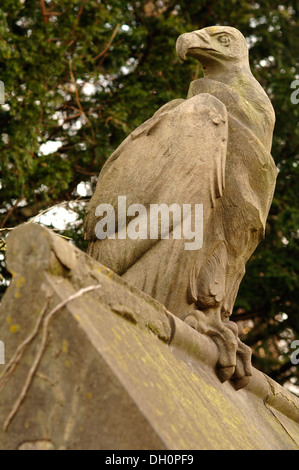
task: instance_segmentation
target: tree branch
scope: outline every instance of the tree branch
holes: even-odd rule
[[[43,20],[45,24],[47,24],[51,16],[58,16],[63,14],[65,12],[56,12],[49,10],[47,10],[44,0],[40,0],[40,4]]]
[[[98,65],[101,65],[105,57],[104,57],[105,55],[108,51],[111,46],[114,39],[117,33],[120,26],[120,23],[118,23],[115,28],[105,48],[97,55],[92,59],[96,61],[101,57],[103,57],[103,58]]]
[[[69,63],[69,67],[71,79],[71,81],[75,88],[75,92],[76,102],[80,111],[80,112],[84,117],[89,125],[91,125],[91,124],[83,109],[80,101],[79,94],[77,86],[73,72],[72,67],[72,60],[70,60]]]
[[[11,208],[6,214],[0,226],[0,228],[3,228],[5,225],[10,216],[14,211],[17,207],[20,200],[20,197],[14,204]]]

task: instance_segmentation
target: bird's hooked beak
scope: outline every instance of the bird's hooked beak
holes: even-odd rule
[[[195,58],[199,58],[200,53],[206,51],[210,51],[215,50],[212,44],[210,35],[206,31],[200,30],[189,33],[185,33],[180,36],[177,40],[176,45],[176,50],[178,55],[182,60],[186,60],[186,56],[190,56]]]

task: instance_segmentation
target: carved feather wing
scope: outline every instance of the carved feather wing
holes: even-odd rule
[[[225,183],[225,166],[228,134],[227,113],[225,105],[211,94],[203,93],[186,100],[177,100],[163,107],[150,119],[133,131],[111,156],[107,161],[100,174],[96,190],[89,204],[84,226],[86,239],[90,240],[89,252],[101,262],[121,275],[159,241],[157,240],[134,240],[128,239],[122,240],[114,239],[97,240],[95,230],[98,219],[95,215],[96,208],[99,204],[108,203],[114,207],[117,219],[118,196],[127,196],[127,207],[132,204],[142,204],[147,208],[152,204],[203,204],[203,217],[204,227],[211,215],[216,199],[222,196]],[[166,241],[171,245],[172,240]]]

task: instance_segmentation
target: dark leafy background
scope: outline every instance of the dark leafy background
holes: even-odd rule
[[[239,28],[249,41],[252,71],[272,99],[277,118],[272,152],[279,171],[277,186],[267,226],[266,238],[253,255],[247,267],[247,274],[242,282],[233,317],[238,322],[241,336],[252,348],[254,365],[281,383],[299,385],[299,368],[290,361],[292,340],[299,338],[298,285],[298,236],[299,220],[298,197],[298,135],[299,105],[291,104],[291,87],[298,70],[298,5],[296,1],[199,0],[193,1],[152,0],[144,1],[67,0],[53,1],[2,0],[0,8],[0,79],[5,83],[6,105],[0,107],[0,123],[1,127],[0,222],[1,229],[15,227],[55,204],[68,201],[68,206],[77,211],[77,219],[59,233],[69,236],[81,249],[87,249],[81,233],[85,203],[72,203],[79,197],[78,186],[83,181],[90,194],[94,187],[98,173],[106,159],[131,130],[147,119],[162,105],[172,99],[185,97],[190,81],[202,75],[198,62],[191,59],[182,64],[175,54],[175,41],[181,33],[216,24],[229,25]],[[9,274],[5,268],[5,237],[8,231],[2,229],[1,294],[9,283]],[[39,148],[49,140],[62,143],[58,150],[45,156]],[[86,94],[86,83],[93,83],[95,94]]]

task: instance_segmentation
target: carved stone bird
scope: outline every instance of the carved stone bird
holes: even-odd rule
[[[217,372],[221,381],[231,379],[236,389],[246,386],[251,376],[251,350],[238,339],[236,324],[229,320],[240,284],[245,272],[245,264],[264,236],[266,220],[274,192],[277,170],[270,153],[275,116],[270,100],[250,71],[247,43],[244,37],[236,28],[216,26],[181,35],[177,41],[177,53],[182,60],[190,56],[200,61],[205,77],[191,82],[187,99],[173,100],[162,107],[148,120],[131,133],[108,159],[99,176],[97,187],[88,207],[84,225],[86,238],[90,241],[88,250],[89,254],[162,303],[172,312],[201,333],[209,335],[217,345],[219,353]],[[118,219],[120,209],[118,196],[126,196],[126,205],[141,204],[147,209],[146,226],[149,234],[151,204],[188,205],[203,204],[203,246],[198,250],[185,249],[186,237],[152,238],[143,236],[136,239],[116,235],[123,232],[124,227]],[[98,240],[95,229],[103,213],[96,210],[100,204],[112,204],[116,214],[115,237]],[[175,231],[174,217],[169,229]],[[131,223],[133,212],[124,224]]]

